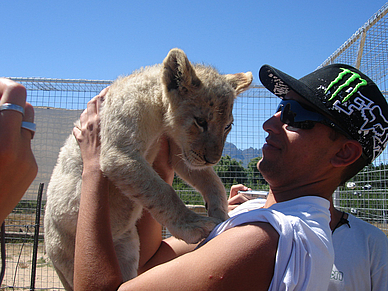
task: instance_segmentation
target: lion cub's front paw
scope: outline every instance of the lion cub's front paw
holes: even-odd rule
[[[213,229],[216,225],[222,222],[222,220],[217,218],[203,216],[193,213],[195,215],[186,216],[185,219],[180,220],[176,221],[173,225],[169,226],[168,228],[172,235],[178,238],[183,240],[187,243],[197,243],[208,236]]]

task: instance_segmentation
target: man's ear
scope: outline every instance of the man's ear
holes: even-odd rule
[[[362,153],[362,147],[360,143],[354,140],[346,140],[342,145],[342,146],[336,154],[331,160],[331,164],[335,167],[345,167],[353,163],[358,160]]]

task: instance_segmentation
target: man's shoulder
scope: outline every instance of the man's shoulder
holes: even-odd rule
[[[212,240],[215,244],[219,245],[224,242],[229,244],[231,243],[238,244],[241,252],[244,253],[250,253],[254,256],[262,257],[273,257],[276,255],[277,247],[279,239],[279,234],[271,224],[267,222],[248,222],[229,229],[216,237]]]
[[[247,290],[253,286],[259,286],[264,283],[269,287],[273,274],[276,258],[279,235],[273,227],[268,222],[247,222],[249,223],[240,224],[221,233],[201,247],[188,255],[195,254],[197,259],[202,262],[207,261],[211,262],[212,267],[227,274],[233,274],[238,276],[237,286],[233,286],[233,282],[230,282],[229,290]]]
[[[388,244],[388,239],[386,234],[380,229],[376,226],[357,217],[351,214],[349,214],[348,218],[350,226],[350,228],[354,228],[355,230],[364,232],[364,233],[372,235],[377,238],[385,240]]]
[[[250,222],[247,222],[240,225],[234,227],[223,233],[228,233],[228,235],[237,235],[242,241],[243,237],[245,240],[254,241],[259,237],[264,237],[268,240],[273,242],[277,242],[279,238],[279,234],[276,230],[270,223],[261,221],[254,221]]]

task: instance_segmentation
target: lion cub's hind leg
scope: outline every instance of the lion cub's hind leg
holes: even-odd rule
[[[139,263],[139,250],[140,246],[139,237],[137,233],[136,229],[131,229],[118,239],[115,239],[114,244],[116,253],[119,263],[124,282],[127,281],[137,276],[137,271]]]

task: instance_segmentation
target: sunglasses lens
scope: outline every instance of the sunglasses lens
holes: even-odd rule
[[[292,126],[294,123],[294,118],[295,114],[292,110],[291,112],[291,106],[290,104],[286,104],[282,107],[281,120],[284,123]]]
[[[312,129],[316,122],[320,122],[324,118],[321,114],[309,110],[304,108],[301,104],[296,101],[292,100],[282,100],[279,105],[277,112],[281,110],[281,116],[280,118],[282,122],[292,127],[303,129]]]
[[[339,126],[323,115],[317,112],[312,108],[309,107],[294,100],[282,100],[279,105],[276,112],[282,111],[281,112],[280,120],[285,124],[291,127],[302,129],[312,129],[316,123],[320,123],[328,126],[339,132],[349,138],[349,134],[345,131]]]

